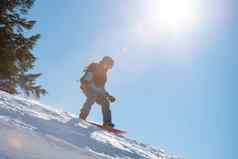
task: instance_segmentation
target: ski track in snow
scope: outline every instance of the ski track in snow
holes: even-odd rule
[[[152,147],[124,137],[116,136],[92,125],[88,123],[75,118],[72,114],[65,112],[43,105],[36,101],[17,96],[10,95],[7,93],[0,91],[0,159],[66,159],[115,159],[177,159],[177,157],[166,154],[163,150],[158,150]]]

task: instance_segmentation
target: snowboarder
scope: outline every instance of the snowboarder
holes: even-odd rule
[[[87,98],[80,111],[79,119],[87,120],[86,119],[90,111],[92,106],[95,102],[101,106],[102,113],[103,117],[103,126],[108,127],[114,127],[114,124],[112,123],[110,107],[110,102],[114,102],[115,98],[108,93],[105,89],[105,85],[107,80],[107,74],[108,70],[112,68],[114,63],[113,59],[109,56],[105,56],[99,63],[92,63],[88,65],[84,71],[84,75],[80,78],[81,85],[80,87]]]

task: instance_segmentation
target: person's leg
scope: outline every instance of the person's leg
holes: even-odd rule
[[[94,95],[89,93],[90,92],[84,92],[87,98],[80,111],[80,116],[79,114],[80,119],[86,120],[87,117],[90,111],[93,104],[95,103],[96,99]]]
[[[98,97],[96,101],[97,103],[101,105],[101,107],[103,118],[103,125],[109,125],[110,127],[110,124],[113,128],[112,123],[111,112],[110,107],[110,103],[103,97]]]
[[[110,106],[108,105],[103,105],[102,107],[103,121],[104,124],[111,124],[112,123],[111,114]]]
[[[86,120],[87,117],[90,111],[92,106],[95,102],[96,101],[92,98],[87,98],[85,102],[80,111],[80,119]]]

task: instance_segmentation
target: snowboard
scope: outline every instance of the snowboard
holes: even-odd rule
[[[100,128],[105,130],[118,136],[124,136],[128,133],[125,131],[114,128],[108,127],[106,127],[100,124],[89,121],[86,121],[89,123]]]

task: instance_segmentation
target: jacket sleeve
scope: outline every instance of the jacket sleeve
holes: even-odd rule
[[[105,96],[107,92],[106,93],[105,86],[99,87],[97,87],[93,80],[93,73],[88,71],[85,75],[83,79],[83,81],[87,81],[89,83],[88,88],[92,90],[94,92],[103,96]]]
[[[87,72],[84,77],[83,80],[84,81],[92,81],[93,80],[93,76],[92,72]]]
[[[107,92],[106,91],[104,86],[102,87],[97,87],[95,83],[93,81],[90,85],[90,89],[94,92],[103,96],[105,96]]]

